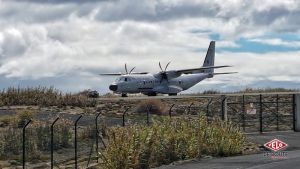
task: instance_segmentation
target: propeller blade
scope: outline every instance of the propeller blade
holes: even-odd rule
[[[169,82],[168,79],[167,73],[166,72],[162,72],[161,75],[161,77],[160,82],[161,84],[164,79],[168,82]]]
[[[163,70],[161,66],[161,63],[159,61],[159,66],[161,70],[162,72]]]
[[[129,72],[130,75],[135,68],[134,66]]]
[[[165,68],[165,72],[166,71],[168,67],[171,62],[168,62],[168,63]]]
[[[127,65],[125,62],[125,70],[126,74],[128,74]]]

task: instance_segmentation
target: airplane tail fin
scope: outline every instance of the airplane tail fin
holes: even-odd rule
[[[203,67],[205,67],[214,66],[215,56],[215,41],[211,41],[208,49],[207,52],[203,65]],[[211,75],[212,78],[214,74],[214,68],[210,68],[212,69],[203,70],[203,73],[207,73]]]

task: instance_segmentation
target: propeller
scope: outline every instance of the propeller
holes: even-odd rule
[[[134,66],[128,73],[127,64],[125,62],[125,70],[126,74],[131,74],[132,72],[135,68]]]
[[[133,72],[133,70],[137,67],[134,67],[128,71],[127,65],[125,62],[125,73],[120,72],[118,73],[102,73],[99,75],[114,76],[118,76],[132,74],[147,74],[150,72]]]
[[[165,69],[162,69],[161,63],[159,61],[159,66],[161,70],[160,75],[161,73],[161,77],[160,82],[161,84],[163,80],[167,80],[165,81],[169,82],[168,79],[167,71],[166,71],[168,67],[171,62],[168,62],[166,66],[165,65]]]

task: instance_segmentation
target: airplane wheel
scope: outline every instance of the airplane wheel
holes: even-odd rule
[[[146,95],[151,96],[157,96],[157,93],[153,92],[154,93],[149,93]]]
[[[126,93],[122,93],[121,97],[128,97],[128,95]]]
[[[177,93],[169,93],[171,94],[167,94],[170,96],[177,96]]]

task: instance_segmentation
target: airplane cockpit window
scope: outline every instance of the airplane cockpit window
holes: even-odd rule
[[[125,82],[134,81],[135,79],[131,77],[120,77],[116,79],[116,82]]]
[[[118,82],[122,79],[120,77],[116,79],[115,82]]]
[[[124,81],[124,77],[120,77],[116,79],[116,82],[120,82]]]

